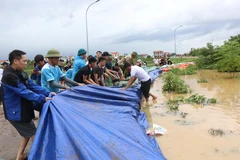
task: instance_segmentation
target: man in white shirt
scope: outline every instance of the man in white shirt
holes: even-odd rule
[[[130,66],[132,65],[126,62],[124,65],[124,68],[128,71],[130,72],[131,77],[127,85],[123,90],[125,90],[131,86],[138,77],[139,81],[141,81],[141,86],[140,90],[141,90],[144,97],[145,97],[145,98],[147,102],[150,95],[153,99],[154,100],[158,98],[154,95],[150,93],[149,94],[151,83],[151,78],[141,67],[137,66]]]
[[[2,68],[0,68],[0,106],[2,103],[2,93],[1,82],[3,74],[3,72],[4,68],[9,64],[6,62],[4,62],[0,65],[2,65]]]
[[[153,60],[153,61],[156,67],[157,66],[159,65],[159,61],[156,56]]]

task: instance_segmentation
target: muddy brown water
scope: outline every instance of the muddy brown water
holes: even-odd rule
[[[175,99],[180,95],[170,93],[163,93],[161,89],[163,84],[160,77],[154,84],[151,92],[158,96],[157,101],[151,101],[147,104],[143,102],[142,106],[142,110],[146,113],[148,120],[151,124],[155,123],[167,129],[167,133],[162,136],[155,136],[163,153],[168,160],[240,160],[240,79],[234,79],[230,78],[229,74],[223,73],[219,73],[215,71],[203,71],[205,70],[197,72],[199,73],[195,75],[184,76],[180,77],[193,89],[192,95],[196,93],[203,95],[207,98],[217,98],[217,104],[211,105],[181,104],[179,107],[179,111],[175,114],[171,113],[167,113],[167,108],[165,102],[171,99]],[[221,129],[226,133],[222,136],[213,136],[208,132],[210,128],[217,129]],[[198,83],[197,81],[202,78],[206,79],[209,83]],[[180,115],[181,111],[187,113],[187,116],[184,118]],[[191,94],[181,95],[186,98],[190,96]]]
[[[185,81],[193,90],[193,94],[197,93],[203,95],[207,98],[215,98],[218,100],[218,104],[205,106],[190,104],[183,104],[179,106],[179,112],[175,114],[168,113],[164,103],[171,99],[178,98],[179,94],[165,93],[162,92],[162,83],[161,78],[154,82],[153,87],[151,91],[159,98],[155,101],[150,100],[149,104],[143,103],[142,105],[142,109],[146,114],[150,124],[154,123],[162,126],[167,129],[167,133],[162,136],[155,136],[163,153],[168,160],[240,160],[240,79],[231,79],[229,74],[221,73],[214,71],[199,71],[198,74],[189,76],[181,76]],[[14,159],[20,141],[20,137],[13,127],[6,121],[3,115],[3,109],[0,107],[0,159],[4,158],[5,160]],[[222,136],[213,136],[207,131],[212,128],[215,129],[221,129],[226,133]],[[197,83],[197,80],[202,78],[208,79],[208,83]],[[180,114],[182,111],[189,114],[183,119]],[[188,97],[192,94],[187,94],[183,97]],[[30,144],[27,149],[29,153],[29,148]]]

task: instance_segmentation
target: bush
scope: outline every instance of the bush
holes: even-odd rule
[[[190,92],[189,91],[189,86],[185,84],[183,80],[178,77],[178,76],[171,72],[168,72],[163,75],[163,80],[164,84],[163,87],[163,91],[173,92],[176,93],[181,94]]]
[[[202,95],[201,95],[196,94],[192,95],[184,101],[188,102],[186,103],[191,103],[202,104],[206,102],[206,98]]]

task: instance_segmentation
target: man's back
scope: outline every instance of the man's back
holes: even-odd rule
[[[138,66],[131,66],[131,73],[130,71],[131,75],[131,76],[135,76],[137,78],[142,82],[144,82],[150,79],[150,77],[145,70]]]
[[[73,66],[72,78],[71,79],[73,80],[76,74],[82,67],[86,66],[86,62],[85,61],[82,57],[78,56],[77,55],[74,61]]]
[[[83,79],[83,75],[86,75],[88,79],[90,73],[90,69],[88,65],[84,67],[79,70],[76,74],[74,78],[74,82],[75,81],[79,83],[84,83]]]
[[[131,55],[129,55],[124,57],[120,60],[119,60],[118,64],[119,62],[119,65],[124,65],[126,62],[132,65],[133,64],[133,60]]]

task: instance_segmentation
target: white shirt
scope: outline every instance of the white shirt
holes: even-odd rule
[[[4,69],[0,68],[0,85],[1,87],[1,82],[3,74],[3,70]]]
[[[141,68],[142,67],[136,66],[131,66],[131,73],[130,71],[131,76],[134,76],[140,80],[138,81],[144,82],[148,81],[150,78],[151,77],[147,74],[148,73]]]
[[[158,59],[153,59],[154,63],[154,64],[158,64]]]

